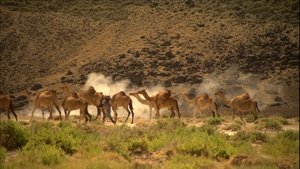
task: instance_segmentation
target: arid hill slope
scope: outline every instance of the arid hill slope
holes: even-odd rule
[[[236,74],[224,77],[225,85],[231,86],[237,81],[241,73],[254,75],[256,84],[272,82],[283,87],[283,93],[276,93],[272,96],[281,98],[283,103],[270,103],[271,107],[270,112],[278,111],[292,115],[299,115],[299,95],[294,93],[299,93],[299,0],[283,1],[276,1],[260,0],[255,2],[238,0],[226,1],[197,1],[189,0],[185,1],[133,0],[120,1],[114,0],[84,1],[86,0],[64,1],[2,0],[0,8],[1,12],[0,23],[1,90],[14,95],[31,88],[34,84],[38,83],[45,87],[52,87],[64,83],[80,86],[84,84],[89,73],[94,72],[101,73],[107,76],[112,76],[114,80],[130,79],[133,84],[139,86],[148,86],[160,84],[170,88],[175,88],[180,85],[185,85],[192,89],[196,88],[213,75],[219,77],[234,65]]]

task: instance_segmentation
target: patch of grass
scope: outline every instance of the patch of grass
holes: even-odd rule
[[[4,147],[8,150],[16,149],[21,148],[28,142],[29,132],[23,128],[23,126],[17,122],[8,120],[10,121],[4,122],[0,121],[0,138],[1,138],[0,142],[0,146]]]
[[[240,121],[236,121],[232,124],[230,124],[227,128],[226,126],[226,130],[236,131],[240,131],[242,129],[242,125],[243,125]]]
[[[227,139],[224,135],[218,134],[209,135],[209,134],[204,132],[200,130],[192,132],[190,131],[183,131],[183,133],[181,133],[179,141],[178,140],[176,149],[180,152],[184,154],[187,154],[195,156],[199,156],[210,157],[218,159],[229,159],[229,158],[232,153],[232,151],[233,147],[227,143]]]
[[[139,139],[138,140],[134,140],[129,143],[128,146],[128,152],[129,150],[130,154],[134,154],[136,155],[141,154],[148,153],[148,146],[146,142],[146,141]]]
[[[265,142],[267,141],[268,137],[267,135],[261,132],[257,131],[248,132],[244,131],[239,131],[241,132],[235,133],[237,134],[233,136],[233,140],[236,141],[244,141],[253,143],[258,141]]]
[[[6,157],[6,149],[4,147],[0,147],[0,168],[2,168],[2,165]]]
[[[282,127],[281,123],[277,120],[275,119],[265,118],[261,120],[261,123],[258,127],[258,128],[263,129],[277,130],[281,130],[282,128]]]
[[[171,159],[165,163],[162,168],[171,169],[175,169],[173,168],[180,169],[190,169],[194,168],[203,169],[210,168],[214,168],[214,164],[212,160],[205,158],[201,157],[201,158],[190,155],[185,155],[179,154],[174,156]]]
[[[263,153],[267,154],[271,156],[276,159],[286,160],[290,160],[292,159],[296,160],[298,159],[299,161],[299,132],[297,131],[284,131],[277,134],[277,135],[268,140],[266,144],[264,145],[263,146]]]
[[[219,125],[223,122],[221,121],[225,121],[221,118],[217,118],[219,117],[215,118],[209,118],[207,122],[209,123],[207,124],[214,125]]]

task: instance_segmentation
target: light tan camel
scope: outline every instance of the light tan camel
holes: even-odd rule
[[[9,113],[12,112],[16,120],[17,121],[18,121],[17,118],[17,116],[15,112],[14,113],[14,109],[13,106],[12,101],[9,95],[5,95],[1,90],[0,93],[0,108],[3,108],[4,110],[7,114],[8,119],[10,119],[10,117]]]
[[[218,111],[218,107],[215,101],[206,94],[201,95],[196,97],[193,99],[189,99],[189,98],[186,93],[182,93],[184,100],[188,103],[192,105],[196,108],[197,111],[195,111],[194,110],[193,117],[195,120],[196,114],[198,112],[200,112],[201,115],[202,110],[207,109],[211,110],[214,118],[216,113],[218,117],[220,116]]]
[[[242,113],[248,112],[252,112],[253,116],[254,114],[255,121],[258,117],[258,112],[260,112],[258,108],[257,102],[251,99],[248,93],[244,93],[238,96],[236,96],[229,100],[227,100],[225,96],[225,92],[222,90],[219,91],[214,94],[219,97],[222,100],[232,109],[233,113],[233,120],[235,117],[236,112],[239,112],[241,120],[245,124],[244,119],[243,121]]]
[[[171,112],[171,114],[170,118],[174,118],[175,115],[174,110],[177,112],[179,119],[181,116],[177,100],[173,97],[171,96],[171,92],[168,90],[162,91],[158,93],[154,96],[150,97],[145,90],[141,90],[137,92],[145,97],[146,101],[147,100],[150,102],[155,104],[156,114],[159,119],[160,114],[160,112],[159,114],[160,109],[164,108],[168,108]]]
[[[132,102],[131,98],[122,91],[113,95],[110,101],[110,106],[111,104],[112,109],[114,112],[114,119],[115,123],[117,122],[117,118],[118,114],[117,113],[118,107],[123,107],[128,113],[128,115],[124,123],[126,123],[131,113],[132,119],[131,124],[133,124],[134,116],[133,108],[132,103]]]
[[[83,99],[79,97],[77,93],[74,93],[69,96],[64,97],[62,104],[62,106],[64,110],[66,120],[70,119],[69,118],[70,112],[74,110],[80,110],[80,117],[82,114],[85,118],[85,122],[91,121],[91,116],[88,112],[87,106],[88,108],[88,103]]]
[[[101,111],[103,111],[100,107],[102,106],[103,98],[104,97],[103,93],[99,92],[96,92],[96,91],[93,86],[89,86],[87,90],[82,90],[78,92],[79,97],[83,98],[89,104],[87,105],[92,105],[96,107],[97,109],[97,114],[96,119],[97,119],[99,115],[101,118]],[[69,96],[71,94],[69,86],[65,85],[59,88],[63,89],[64,97]]]
[[[59,113],[60,117],[60,121],[61,119],[62,121],[61,112],[59,109],[57,97],[56,92],[55,90],[48,90],[38,93],[34,101],[34,108],[32,112],[31,119],[32,122],[34,111],[38,108],[42,109],[43,120],[44,118],[44,111],[45,109],[49,109],[50,114],[49,119],[53,118],[52,117],[53,106],[55,106],[55,107]]]
[[[152,114],[152,108],[156,109],[154,108],[156,107],[154,102],[151,102],[147,100],[143,99],[140,97],[138,92],[132,92],[134,93],[129,93],[129,95],[135,97],[141,104],[148,105],[149,107],[149,113],[150,111],[149,119],[150,121]]]

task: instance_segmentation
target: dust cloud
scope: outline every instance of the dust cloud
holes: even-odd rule
[[[194,110],[184,102],[180,94],[184,92],[191,93],[191,90],[195,96],[197,96],[206,93],[211,97],[217,99],[218,103],[222,102],[216,98],[214,94],[218,90],[222,89],[226,92],[228,100],[229,99],[234,96],[240,95],[244,92],[248,92],[251,98],[257,101],[260,109],[262,110],[269,105],[274,103],[274,98],[277,96],[282,96],[283,92],[282,90],[283,86],[278,82],[267,80],[261,80],[260,75],[250,74],[246,74],[239,71],[237,66],[234,66],[224,72],[218,73],[212,73],[205,76],[201,84],[189,84],[173,85],[172,96],[178,99],[180,109],[183,116],[190,116]],[[103,94],[112,96],[120,91],[124,91],[127,95],[131,92],[135,92],[142,89],[145,89],[151,97],[165,88],[161,85],[158,85],[146,88],[133,86],[129,80],[114,81],[112,77],[97,73],[90,73],[88,77],[83,89],[93,86],[98,92],[102,92]],[[136,98],[131,96],[133,103],[135,117],[142,118],[149,118],[149,107],[140,103]],[[122,108],[118,108],[118,117],[127,117],[127,112]],[[94,106],[89,106],[89,112],[95,116],[97,111]],[[23,112],[31,116],[32,106],[24,109]],[[40,110],[36,110],[35,116],[41,116]],[[71,115],[79,115],[79,111],[72,111]],[[169,114],[168,110],[162,110],[161,114]],[[155,111],[153,108],[152,113],[152,119],[155,115]],[[145,99],[141,94],[141,99]],[[63,110],[61,110],[63,115]]]

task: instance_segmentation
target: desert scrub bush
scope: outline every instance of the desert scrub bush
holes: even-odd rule
[[[2,165],[6,157],[6,149],[4,147],[0,147],[0,168],[2,167],[1,164]]]
[[[214,125],[219,125],[223,122],[221,121],[225,121],[221,118],[217,117],[218,118],[209,118],[207,122],[209,123],[207,124]]]
[[[160,119],[156,122],[158,123],[154,126],[154,129],[172,130],[175,130],[177,128],[181,128],[186,126],[187,125],[178,119],[171,119],[173,120],[167,119]]]
[[[257,127],[260,129],[264,129],[277,130],[281,130],[282,128],[282,126],[280,122],[276,119],[265,118],[261,120],[261,124]]]
[[[201,158],[189,155],[176,154],[178,155],[174,155],[170,160],[165,163],[164,164],[162,168],[169,169],[175,169],[173,168],[180,169],[189,169],[196,168],[200,169],[211,168],[215,168],[214,165],[213,161],[212,161],[209,159],[205,158]]]
[[[20,148],[22,148],[28,142],[29,132],[28,130],[18,123],[13,121],[3,122],[0,121],[0,146],[2,146],[9,150]]]
[[[145,140],[139,139],[135,140],[132,140],[131,143],[130,141],[127,147],[129,152],[131,153],[129,154],[133,154],[137,155],[141,154],[148,153],[148,146]]]
[[[65,155],[62,149],[58,147],[52,146],[54,145],[49,145],[41,143],[42,144],[37,145],[33,150],[32,147],[26,145],[23,149],[20,155],[20,160],[23,161],[21,165],[25,165],[24,168],[26,165],[35,164],[40,164],[52,166],[50,165],[56,165],[63,161],[63,160],[65,157]]]
[[[222,135],[218,133],[210,135],[207,133],[200,130],[197,131],[187,130],[177,134],[181,135],[180,136],[180,138],[176,138],[177,140],[177,144],[176,149],[183,154],[193,155],[198,156],[210,157],[220,159],[229,159],[229,158],[233,151],[233,147],[227,143],[227,139],[225,135]]]
[[[45,144],[55,146],[62,149],[65,153],[70,154],[70,155],[76,152],[79,146],[81,140],[83,140],[82,136],[83,134],[80,130],[73,127],[69,124],[61,124],[57,126],[51,126],[53,125],[49,123],[45,123],[43,124],[37,123],[31,127],[32,134],[30,135],[30,139],[27,145],[27,148],[35,149],[35,147],[41,144]]]
[[[240,121],[236,121],[232,124],[231,124],[224,129],[228,130],[235,131],[240,131],[242,129],[242,125],[243,125]]]
[[[294,131],[288,130],[289,131],[284,131],[279,133],[275,136],[270,138],[267,143],[263,146],[263,152],[276,158],[285,159],[290,159],[288,158],[294,159],[292,158],[298,157],[299,153],[299,133],[298,131]]]
[[[235,141],[244,141],[253,143],[258,141],[265,142],[267,141],[268,137],[267,135],[261,132],[257,131],[251,131],[247,132],[245,131],[242,131],[238,132],[231,138]]]

